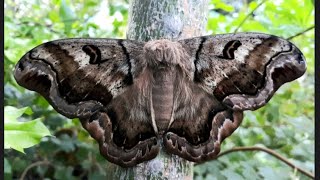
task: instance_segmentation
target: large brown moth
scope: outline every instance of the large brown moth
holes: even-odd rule
[[[289,42],[275,36],[257,33],[238,33],[221,35],[199,37],[177,41],[157,40],[147,42],[113,39],[72,39],[58,40],[45,43],[33,49],[23,56],[16,66],[14,76],[17,82],[22,86],[30,90],[36,91],[46,98],[58,112],[69,118],[79,118],[83,126],[99,144],[101,154],[108,160],[123,167],[133,166],[156,157],[162,143],[167,152],[178,155],[190,161],[201,162],[215,158],[219,154],[221,142],[235,131],[242,121],[244,110],[255,110],[265,105],[280,86],[303,75],[306,69],[305,59],[299,49]]]

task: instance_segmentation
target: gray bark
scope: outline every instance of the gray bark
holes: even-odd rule
[[[164,38],[169,39],[182,39],[204,35],[207,22],[208,8],[209,3],[208,0],[131,0],[129,12],[129,21],[127,35],[128,39],[148,41],[154,39]]]
[[[133,40],[148,41],[150,40],[164,38],[173,40],[182,39],[205,35],[205,29],[207,22],[208,8],[209,0],[131,0],[129,12],[129,21],[127,34],[127,38]],[[110,163],[107,169],[108,179],[172,179],[176,180],[183,179],[193,179],[193,163],[171,154],[167,154],[162,146],[159,155],[154,159],[137,165],[137,166],[130,168],[121,168],[121,167]]]

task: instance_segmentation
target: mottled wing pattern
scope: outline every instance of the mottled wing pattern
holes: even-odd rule
[[[180,101],[176,104],[175,111],[174,120],[163,140],[168,151],[183,157],[191,161],[200,162],[214,158],[219,154],[221,142],[235,130],[240,124],[243,117],[242,112],[245,110],[255,110],[266,104],[278,88],[283,84],[299,77],[304,73],[306,69],[305,60],[301,52],[292,44],[285,40],[275,36],[257,33],[239,33],[235,34],[230,34],[211,36],[206,36],[179,41],[191,60],[194,64],[194,76],[192,82],[187,82],[190,91],[193,97],[188,100]],[[177,98],[186,96],[178,92]]]
[[[70,118],[79,118],[84,128],[87,129],[91,136],[99,142],[101,154],[110,161],[123,166],[131,166],[143,161],[154,158],[158,152],[158,146],[153,128],[151,124],[140,119],[147,119],[150,113],[146,104],[141,104],[138,112],[132,112],[132,108],[139,97],[139,89],[133,85],[135,80],[140,74],[144,66],[143,49],[144,43],[126,40],[104,39],[68,39],[64,40],[57,40],[43,44],[33,49],[23,56],[16,66],[14,74],[15,78],[20,85],[38,92],[45,97],[58,112]]]
[[[266,104],[280,86],[285,83],[296,79],[303,75],[306,69],[305,58],[298,48],[288,41],[275,36],[257,33],[238,33],[236,34],[231,34],[203,37],[199,38],[201,42],[195,56],[195,62],[196,69],[194,81],[209,93],[214,95],[217,99],[225,104],[234,110],[255,110]]]

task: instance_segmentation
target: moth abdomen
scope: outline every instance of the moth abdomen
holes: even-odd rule
[[[152,106],[154,114],[154,120],[156,124],[157,128],[157,130],[162,133],[168,128],[173,111],[174,95],[174,86],[175,72],[171,68],[167,68],[167,69],[159,71],[155,71],[153,75],[154,83],[153,81],[152,92]]]

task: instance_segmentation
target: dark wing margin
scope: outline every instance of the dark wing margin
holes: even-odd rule
[[[130,91],[134,84],[134,79],[140,74],[144,67],[143,47],[145,43],[127,40],[107,39],[65,39],[45,43],[33,49],[23,56],[17,64],[14,71],[14,76],[18,84],[28,89],[39,93],[46,98],[57,111],[68,118],[79,118],[83,126],[90,134],[94,138],[99,142],[101,154],[107,159],[112,162],[125,167],[135,165],[140,162],[154,158],[157,154],[159,150],[156,138],[152,128],[148,123],[141,123],[141,127],[135,127],[142,131],[136,134],[126,131],[129,127],[125,126],[126,117],[121,115],[122,111],[115,111],[112,115],[111,110],[121,108],[121,105],[115,106],[118,97],[122,96],[126,91]],[[124,143],[127,138],[131,139],[130,143]],[[128,100],[123,100],[120,102],[129,104]]]

